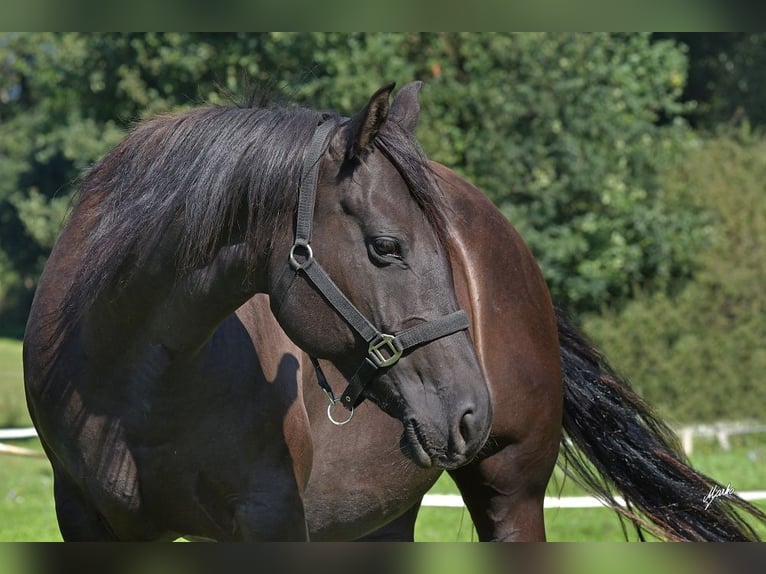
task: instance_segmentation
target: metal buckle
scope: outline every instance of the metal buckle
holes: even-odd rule
[[[387,334],[381,334],[379,341],[370,344],[368,351],[368,356],[375,366],[379,368],[389,367],[397,363],[402,355],[402,351],[395,344],[396,341],[395,336]],[[382,349],[387,349],[387,353],[383,353]]]
[[[303,269],[312,261],[313,257],[313,251],[309,243],[294,243],[289,252],[289,263],[292,269],[296,271]],[[301,264],[295,257],[296,253],[295,252],[297,247],[301,247],[306,249],[305,261]]]

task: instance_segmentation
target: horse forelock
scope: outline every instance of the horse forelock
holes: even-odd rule
[[[424,212],[428,221],[434,229],[442,245],[447,245],[447,226],[449,207],[442,190],[438,184],[429,161],[419,144],[411,134],[392,122],[387,122],[376,139],[376,144],[381,151],[396,168],[408,187],[416,202]]]

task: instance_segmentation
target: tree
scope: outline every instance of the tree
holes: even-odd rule
[[[427,107],[437,135],[428,140],[434,155],[456,165],[488,194],[523,234],[535,252],[555,297],[580,311],[621,304],[637,289],[665,289],[691,273],[697,216],[684,208],[679,197],[668,197],[660,183],[660,174],[672,164],[689,136],[680,117],[685,108],[677,102],[684,84],[686,61],[682,50],[670,42],[652,43],[647,35],[572,34],[515,34],[447,37],[450,46],[438,62],[445,85],[434,85],[431,91],[438,105]]]
[[[268,33],[244,34],[141,33],[129,34],[36,33],[0,35],[0,312],[18,308],[17,319],[23,320],[36,280],[69,203],[74,181],[136,122],[155,113],[226,101],[226,92],[241,95],[247,82],[270,86],[275,97],[349,113],[386,81],[426,80],[419,137],[429,156],[458,170],[482,188],[519,228],[537,255],[555,296],[582,311],[625,302],[635,289],[664,290],[690,275],[700,215],[684,206],[683,196],[666,194],[658,178],[687,140],[679,97],[684,86],[686,60],[682,48],[670,41],[653,42],[647,34]]]
[[[686,116],[695,127],[715,132],[718,126],[746,122],[753,126],[762,127],[766,124],[766,103],[763,97],[766,86],[766,33],[664,33],[655,35],[659,38],[671,38],[688,46],[690,60],[689,79],[682,98],[694,105]]]
[[[766,388],[762,381],[766,363],[766,296],[763,287],[766,283],[766,203],[762,184],[766,176],[766,140],[729,134],[708,141],[688,157],[681,168],[669,176],[666,186],[692,188],[698,201],[715,214],[708,227],[712,240],[708,248],[699,253],[700,267],[693,281],[675,294],[658,293],[641,295],[622,310],[588,318],[585,326],[610,357],[620,358],[615,365],[632,379],[639,393],[677,421],[697,421],[762,419]]]

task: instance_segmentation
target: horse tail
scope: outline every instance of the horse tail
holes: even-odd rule
[[[755,530],[743,517],[742,512],[766,523],[766,514],[715,481],[692,468],[679,446],[677,436],[631,388],[628,382],[618,376],[603,357],[557,308],[556,313],[560,343],[564,396],[562,458],[560,462],[565,474],[634,524],[643,540],[641,528],[661,538],[696,541],[744,541],[759,540]],[[612,487],[625,499],[623,505],[616,499]]]

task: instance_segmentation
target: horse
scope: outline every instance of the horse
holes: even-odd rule
[[[706,504],[711,491],[724,492],[724,486],[690,466],[672,430],[614,369],[604,355],[583,334],[561,306],[553,304],[535,258],[513,226],[479,189],[446,167],[433,162],[432,168],[451,206],[449,253],[459,302],[471,318],[471,330],[481,365],[491,390],[493,419],[490,439],[476,458],[467,465],[447,471],[458,487],[472,519],[480,541],[545,541],[544,491],[557,460],[566,474],[635,526],[642,541],[644,530],[662,539],[676,541],[758,541],[758,535],[743,515],[766,523],[766,514],[734,493],[716,499],[713,505]],[[373,409],[359,410],[352,433],[344,434],[325,417],[321,393],[316,391],[317,375],[303,356],[303,396],[314,439],[314,462],[304,501],[312,540],[413,540],[415,521],[423,496],[442,473],[442,469],[417,467],[405,458],[396,442],[398,422]],[[340,374],[328,367],[323,375],[332,387],[340,385]],[[246,305],[260,308],[267,303],[258,296]]]
[[[553,304],[535,258],[513,226],[479,189],[446,167],[433,162],[432,169],[451,207],[449,252],[459,302],[471,318],[471,333],[492,395],[492,432],[486,445],[471,463],[448,471],[458,487],[472,519],[480,541],[545,541],[543,505],[546,487],[557,460],[566,474],[635,526],[641,540],[645,531],[665,540],[718,541],[758,540],[757,534],[741,514],[766,522],[765,513],[734,493],[705,504],[713,487],[724,493],[724,486],[690,466],[672,430],[615,370],[560,306]],[[302,366],[303,400],[309,416],[313,438],[313,466],[304,499],[311,540],[413,540],[415,522],[422,498],[441,474],[443,469],[418,466],[407,459],[397,441],[399,422],[373,408],[358,409],[351,432],[327,419],[314,368],[306,356],[286,347],[285,353],[297,353]],[[321,374],[332,387],[339,388],[342,375],[329,365]],[[269,304],[259,295],[245,304],[251,311]],[[615,495],[615,490],[625,499],[622,504]]]
[[[636,527],[641,538],[644,530],[667,540],[722,541],[755,540],[758,536],[740,513],[765,521],[765,513],[732,493],[708,506],[705,497],[720,484],[691,467],[671,430],[617,373],[560,307],[554,305],[535,258],[511,223],[476,187],[444,166],[433,162],[431,168],[449,203],[449,255],[459,303],[468,314],[479,360],[491,391],[493,419],[490,438],[477,457],[465,466],[447,470],[459,488],[481,541],[544,541],[545,533],[543,505],[546,487],[558,459],[567,474]],[[313,439],[313,467],[303,498],[311,540],[414,540],[414,524],[423,496],[444,470],[410,459],[399,438],[401,423],[379,410],[361,404],[350,426],[342,426],[326,413],[326,401],[317,384],[320,380],[331,401],[345,379],[334,367],[313,361],[292,344],[271,357],[294,357],[300,366],[289,375],[300,383]],[[257,295],[237,312],[263,316],[269,307],[268,297]],[[626,500],[622,505],[615,496],[614,489]]]
[[[290,105],[212,106],[157,117],[140,124],[80,179],[74,208],[55,245],[38,284],[24,336],[23,356],[25,388],[30,414],[53,469],[56,516],[64,540],[169,540],[178,538],[228,540],[306,540],[308,533],[302,499],[312,459],[309,424],[296,374],[302,369],[296,353],[284,354],[281,348],[294,348],[337,369],[349,383],[333,407],[338,420],[371,403],[401,421],[401,447],[423,467],[453,469],[474,459],[490,433],[491,400],[463,311],[459,309],[446,247],[448,207],[409,128],[419,111],[412,88],[402,88],[391,101],[393,83],[379,89],[354,117]],[[269,295],[270,309],[251,313],[241,307],[257,293]]]

